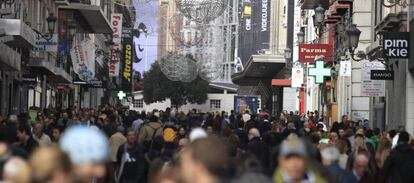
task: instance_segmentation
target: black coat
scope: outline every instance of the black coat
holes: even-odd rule
[[[269,163],[270,157],[270,151],[268,146],[262,141],[261,141],[259,137],[256,137],[249,141],[247,148],[247,152],[252,154],[256,156],[261,163],[262,166],[265,173],[267,174],[271,173],[270,166],[270,161]]]
[[[124,166],[120,180],[120,183],[137,183],[144,182],[145,179],[146,181],[145,170],[145,159],[144,155],[143,150],[137,143],[134,148],[127,148],[128,156],[126,157],[128,157],[124,165]],[[122,159],[125,151],[125,144],[119,147],[117,154],[118,172],[121,165]]]
[[[414,172],[414,150],[410,145],[406,144],[400,144],[395,147],[391,152],[389,157],[385,161],[383,168],[381,172],[381,182],[387,183],[388,182],[392,183],[396,182],[401,183],[414,183],[414,174],[411,172]]]

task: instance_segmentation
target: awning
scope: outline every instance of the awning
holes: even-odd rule
[[[276,86],[289,87],[291,86],[292,80],[290,79],[273,79],[271,84],[273,85],[271,86]]]
[[[248,62],[246,63],[245,68],[243,72],[232,75],[232,79],[233,83],[240,85],[243,85],[243,83],[249,84],[249,85],[263,79],[270,79],[285,67],[285,62],[286,64],[284,57],[280,55],[252,55],[252,56]]]
[[[210,83],[209,85],[214,88],[225,90],[233,91],[236,92],[239,87],[239,86],[232,83]]]
[[[17,52],[3,43],[0,43],[0,70],[7,70],[20,71],[21,69],[21,55]]]
[[[59,6],[60,11],[61,10],[68,11],[76,11],[80,13],[88,24],[91,29],[91,33],[102,34],[108,34],[112,33],[112,29],[109,22],[102,11],[100,6],[84,4],[80,3],[70,3],[70,5]]]
[[[8,35],[14,36],[14,40],[7,43],[6,44],[14,47],[25,48],[31,48],[35,45],[35,41],[36,33],[27,25],[21,20],[19,19],[0,19],[0,29],[4,29],[4,30],[7,36]]]

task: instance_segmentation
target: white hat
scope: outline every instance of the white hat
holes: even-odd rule
[[[205,130],[201,128],[196,128],[191,131],[189,136],[190,142],[193,142],[198,139],[206,138],[207,136],[207,134]]]

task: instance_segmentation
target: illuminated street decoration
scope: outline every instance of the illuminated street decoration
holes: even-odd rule
[[[200,23],[206,23],[210,22],[223,14],[228,5],[228,0],[175,0],[178,10],[186,17],[193,21]]]

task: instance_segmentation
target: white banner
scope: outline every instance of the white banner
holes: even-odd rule
[[[385,96],[385,81],[383,80],[371,80],[371,70],[385,70],[385,66],[380,62],[375,61],[377,62],[362,62],[361,65],[361,70],[362,68],[361,75],[361,80],[362,78],[361,85],[361,95],[364,96]]]
[[[303,68],[292,68],[292,83],[291,87],[298,88],[298,87],[302,87],[302,86],[304,79],[304,73]]]
[[[118,77],[120,68],[119,63],[119,58],[118,56],[122,48],[121,48],[122,28],[122,23],[123,15],[121,14],[115,13],[111,15],[111,24],[113,31],[113,39],[114,45],[112,46],[111,53],[111,58],[108,64],[109,68],[109,76],[112,77]]]
[[[341,76],[348,77],[346,76],[351,76],[352,74],[352,68],[351,61],[341,61],[340,64],[340,71],[339,75]]]
[[[95,74],[94,71],[95,69],[94,64],[95,50],[94,45],[91,40],[87,39],[88,40],[81,41],[81,43],[76,43],[75,37],[73,41],[73,46],[70,51],[70,55],[72,60],[74,72],[78,75],[81,80],[85,81],[89,81],[93,79]]]

